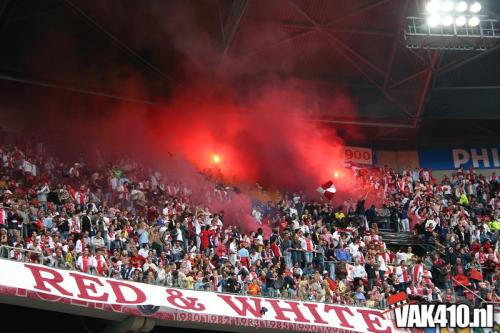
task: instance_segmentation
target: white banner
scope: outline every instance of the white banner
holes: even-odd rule
[[[345,162],[347,163],[349,162],[362,164],[371,165],[373,164],[373,156],[372,149],[368,148],[354,147],[346,146],[345,148],[344,146],[345,156]]]
[[[240,321],[260,323],[261,328],[263,322],[275,322],[279,324],[276,328],[299,330],[314,332],[362,332],[377,333],[408,332],[397,328],[391,320],[378,310],[323,303],[303,302],[280,299],[274,299],[170,288],[99,277],[72,271],[61,270],[39,265],[0,259],[0,294],[11,288],[45,294],[50,298],[56,299],[61,303],[64,298],[87,304],[104,304],[130,307],[145,306],[149,308],[155,307],[158,309],[147,314],[161,319],[162,314],[176,312],[176,320],[189,320],[188,318],[204,317],[219,318],[235,318]],[[179,312],[187,314],[184,319],[178,316]],[[263,308],[268,310],[263,314]]]

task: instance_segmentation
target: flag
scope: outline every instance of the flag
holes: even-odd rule
[[[389,296],[387,300],[388,305],[388,309],[382,313],[384,313],[384,314],[389,312],[397,308],[400,308],[407,305],[411,304],[415,304],[416,302],[412,300],[409,300],[407,294],[403,291]]]
[[[471,268],[470,273],[470,278],[474,280],[480,281],[484,280],[483,279],[481,272],[474,268]]]
[[[397,293],[388,297],[388,305],[390,309],[394,309],[408,304],[408,300],[406,292],[400,292],[398,293]]]
[[[471,285],[471,283],[469,279],[464,275],[457,275],[453,277],[452,278],[453,287],[457,287],[461,286],[466,287],[470,287]]]
[[[332,181],[328,181],[328,182],[320,186],[317,190],[322,195],[329,200],[331,200],[336,192],[336,188]]]

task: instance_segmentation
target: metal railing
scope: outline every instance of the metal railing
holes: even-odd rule
[[[0,259],[17,261],[22,262],[39,263],[39,264],[48,266],[48,262],[42,252],[24,249],[10,246],[2,245],[0,248]],[[266,288],[262,288],[259,294],[251,296],[275,299],[284,299],[310,302],[317,303],[325,303],[336,304],[332,302],[321,302],[314,299],[309,299],[303,300],[297,298],[299,289],[298,287],[294,290],[290,288],[277,288],[282,289],[278,294],[270,295],[265,292]],[[169,287],[185,290],[192,290],[210,292],[214,292],[220,294],[229,294],[248,295],[247,287],[249,283],[245,281],[241,283],[241,289],[236,293],[225,291],[219,291],[212,287],[210,282],[206,283],[211,287],[208,289],[190,289],[179,286],[178,283],[170,284],[166,284],[166,280],[158,284],[155,278],[155,283],[151,283],[154,285]],[[13,250],[21,253],[22,255],[19,260],[9,255]],[[356,303],[344,304],[349,306],[366,308],[369,306]],[[374,308],[383,310],[386,307],[381,307],[378,301],[379,305]],[[33,257],[29,255],[36,255],[37,260],[33,260]],[[145,283],[142,279],[139,283]],[[114,277],[106,277],[110,279]]]
[[[457,280],[453,277],[452,276],[452,281],[456,282],[459,285],[476,297],[484,303],[487,304],[492,304],[496,307],[498,307],[500,306],[500,302],[496,302],[488,301],[483,298],[477,293],[470,289],[458,280]]]
[[[448,26],[439,25],[433,28],[427,24],[427,16],[415,17],[414,15],[406,18],[405,40],[408,48],[440,49],[455,50],[483,51],[494,46],[500,38],[500,24],[498,20],[482,17],[481,18],[478,25],[474,26],[465,25],[458,25],[453,22]]]
[[[10,259],[13,260],[25,262],[37,262],[43,265],[44,263],[44,256],[42,252],[38,251],[30,250],[22,248],[9,246],[5,245],[0,245],[0,258]],[[16,258],[17,257],[11,257],[11,252],[15,253],[20,254],[20,257]]]
[[[5,259],[24,262],[38,263],[42,265],[47,265],[48,261],[42,252],[4,245],[0,245],[0,259]],[[281,291],[276,294],[269,295],[265,290],[267,288],[261,288],[260,293],[252,296],[276,299],[282,299],[299,300],[298,297],[299,289],[297,285],[296,289],[286,288],[279,288]],[[154,285],[171,287],[186,290],[208,291],[223,294],[233,294],[248,295],[247,287],[249,283],[246,281],[241,282],[241,287],[239,291],[235,293],[223,291],[214,290],[211,282],[205,283],[211,288],[195,289],[191,289],[180,287],[177,283],[170,285],[166,283],[166,280],[159,284],[156,279]],[[355,303],[345,304],[350,306],[368,308],[374,308],[382,310],[386,309],[386,302],[378,300],[375,302],[377,306],[371,307],[366,305],[369,300],[368,298],[363,302],[353,301]],[[500,302],[489,302],[480,297],[478,294],[468,288],[458,281],[452,279],[485,303],[494,304],[495,307],[500,306]],[[318,303],[333,303],[324,301],[322,302],[315,299],[307,299],[305,300],[299,299],[303,301]],[[333,263],[337,264],[341,262],[337,260],[324,260],[322,264],[329,263]],[[11,255],[13,251],[21,254],[21,256],[17,258]],[[351,265],[354,262],[344,262]],[[141,283],[146,283],[143,281],[138,281]],[[453,290],[455,294],[454,287]]]

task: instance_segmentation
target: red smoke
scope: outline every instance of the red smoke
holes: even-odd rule
[[[145,100],[167,100],[163,106],[148,106],[57,91],[30,92],[22,98],[33,111],[22,119],[26,133],[39,133],[56,145],[58,153],[70,152],[74,155],[83,152],[90,158],[96,149],[109,160],[126,154],[167,174],[169,179],[183,181],[195,191],[194,200],[204,204],[204,193],[214,186],[197,172],[211,168],[221,173],[225,181],[237,186],[253,187],[256,181],[268,189],[300,191],[316,196],[315,188],[331,178],[341,194],[347,192],[351,184],[350,175],[344,168],[343,143],[332,126],[310,120],[356,116],[356,107],[345,90],[323,88],[294,79],[295,66],[303,62],[304,55],[302,47],[288,47],[284,53],[279,46],[264,54],[255,52],[288,36],[287,32],[269,28],[238,40],[238,34],[225,52],[217,41],[219,29],[209,30],[212,21],[207,13],[188,1],[142,4],[133,10],[125,6],[109,6],[99,2],[81,4],[84,10],[139,53],[148,49],[152,54],[148,59],[181,83],[174,88],[168,87],[152,73],[131,65],[112,65],[101,60],[112,50],[103,48],[86,56],[80,50],[89,46],[89,40],[75,41],[78,35],[59,28],[56,40],[67,41],[67,46],[59,50],[60,56],[54,57],[45,43],[51,37],[40,38],[36,47],[26,54],[42,54],[44,59],[27,58],[26,62],[43,73],[49,71],[57,58],[58,68],[65,68],[59,80],[85,86],[101,88],[114,94]],[[228,221],[244,225],[249,221],[250,197],[241,194],[229,204],[207,203],[214,209],[225,210]],[[313,38],[308,48],[312,56],[325,49],[324,38]],[[250,20],[246,18],[238,33],[243,35]],[[122,59],[122,51],[114,47],[116,58]],[[258,13],[259,6],[252,5],[247,11]],[[65,80],[69,73],[74,73],[73,80]],[[90,73],[82,84],[82,73]],[[284,72],[286,79],[276,77]],[[276,11],[282,6],[272,4]],[[214,155],[220,156],[218,162],[214,160]]]
[[[232,91],[228,88],[220,88],[216,91],[205,88],[203,92],[199,87],[181,91],[165,109],[154,118],[155,140],[161,142],[165,150],[184,157],[199,169],[219,169],[225,179],[235,183],[253,183],[258,182],[268,187],[290,190],[310,190],[326,180],[333,177],[333,171],[344,167],[344,155],[342,142],[335,134],[334,130],[309,121],[310,116],[303,107],[306,96],[294,86],[282,86],[272,85],[259,89],[259,93],[242,102],[236,102]],[[215,164],[213,158],[215,153],[221,160]]]

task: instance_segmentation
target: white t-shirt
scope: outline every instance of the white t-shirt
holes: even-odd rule
[[[403,252],[398,252],[397,251],[396,256],[395,264],[397,265],[401,264],[399,263],[404,260],[406,263],[407,259],[407,253]]]
[[[149,250],[144,248],[140,248],[142,249],[139,249],[138,254],[144,258],[145,259],[147,258],[149,254]]]
[[[380,254],[377,258],[377,260],[379,264],[379,270],[383,271],[387,271],[387,268],[385,260]]]
[[[361,278],[365,277],[367,273],[362,265],[355,265],[353,268],[353,278]]]

